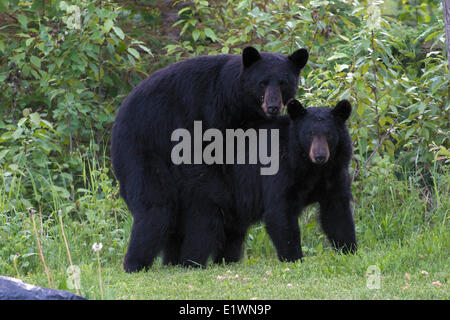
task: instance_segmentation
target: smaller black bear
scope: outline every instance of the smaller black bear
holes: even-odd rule
[[[352,155],[352,143],[345,123],[351,113],[351,104],[346,100],[340,101],[334,108],[322,107],[313,107],[305,109],[297,100],[291,99],[287,105],[288,116],[284,116],[274,120],[265,120],[251,124],[250,128],[273,130],[279,130],[279,172],[274,175],[260,175],[260,165],[234,165],[230,167],[234,191],[236,213],[230,223],[223,226],[229,230],[225,243],[217,252],[215,263],[239,261],[242,251],[242,244],[249,225],[262,220],[271,239],[275,246],[280,261],[293,261],[303,258],[298,217],[304,207],[313,203],[319,203],[320,207],[319,219],[323,230],[333,247],[345,253],[352,253],[356,251],[357,245],[351,206],[352,195],[348,169]]]

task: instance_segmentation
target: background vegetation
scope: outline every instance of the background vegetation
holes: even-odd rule
[[[96,275],[97,257],[91,248],[94,243],[102,243],[101,263],[112,279],[107,298],[148,297],[148,293],[130,293],[126,281],[137,281],[132,278],[116,282],[114,277],[125,277],[120,270],[132,222],[124,202],[118,197],[118,186],[111,170],[109,151],[110,128],[120,104],[133,87],[153,71],[179,60],[197,55],[229,53],[238,54],[248,44],[261,50],[289,54],[300,46],[310,50],[310,60],[303,71],[297,96],[305,105],[333,105],[341,98],[349,98],[355,107],[350,124],[355,153],[352,165],[355,217],[361,250],[356,257],[347,258],[333,255],[315,220],[315,208],[309,209],[300,219],[305,252],[311,259],[311,270],[320,270],[304,282],[318,285],[314,279],[345,274],[363,281],[367,265],[376,264],[385,272],[395,272],[396,288],[404,285],[405,263],[414,270],[439,273],[435,278],[422,278],[417,287],[427,285],[425,297],[448,297],[449,243],[449,99],[450,83],[441,0],[360,1],[342,0],[315,1],[273,0],[179,1],[102,1],[84,0],[66,1],[42,0],[34,1],[0,0],[0,274],[29,279],[42,285],[68,289],[66,268],[72,263],[81,267],[84,274]],[[287,266],[276,262],[276,254],[261,224],[249,232],[244,261],[235,267],[262,273],[253,278],[263,281],[265,265],[284,270]],[[162,272],[164,281],[171,273],[175,273],[172,297],[202,297],[206,291],[179,290],[182,275],[193,276],[182,269],[155,266],[156,273]],[[87,277],[80,293],[92,298],[101,298],[98,283]],[[285,287],[279,292],[275,280],[273,295],[254,294],[260,297],[294,297]],[[300,279],[306,275],[299,264],[290,267]],[[321,293],[307,297],[326,297],[334,291],[325,286]],[[254,297],[242,294],[217,296],[227,298]],[[50,282],[44,274],[46,268],[54,278]],[[388,290],[385,297],[403,296]],[[418,288],[411,297],[423,297]],[[150,285],[153,289],[165,286],[161,283]],[[43,253],[40,258],[37,237]],[[204,273],[196,281],[204,282]],[[366,293],[354,297],[368,297]]]

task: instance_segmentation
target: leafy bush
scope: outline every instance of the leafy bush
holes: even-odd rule
[[[112,2],[98,3],[94,1],[73,1],[70,5],[64,1],[28,2],[6,1],[6,17],[11,23],[3,27],[0,39],[0,94],[2,119],[0,123],[0,160],[4,179],[10,179],[12,172],[22,175],[25,200],[32,193],[45,194],[46,188],[42,189],[37,181],[33,182],[27,178],[27,171],[44,176],[58,174],[57,179],[52,182],[73,199],[73,189],[82,184],[80,180],[82,164],[73,155],[77,151],[85,155],[92,151],[98,152],[101,143],[107,143],[115,111],[132,86],[140,80],[139,74],[143,72],[141,54],[152,54],[140,41],[127,37],[117,23],[120,8]],[[29,202],[28,206],[37,207],[37,203]],[[92,140],[95,147],[89,147]]]
[[[57,212],[62,210],[74,220],[72,232],[78,237],[90,240],[84,244],[89,248],[91,239],[104,237],[103,241],[122,239],[118,222],[124,221],[117,203],[117,188],[108,169],[107,155],[102,162],[102,168],[86,165],[109,153],[101,151],[108,142],[115,111],[133,86],[137,84],[145,73],[141,57],[151,55],[151,51],[140,41],[128,37],[118,25],[119,7],[116,3],[80,0],[69,3],[64,1],[36,1],[32,2],[2,1],[0,5],[0,18],[6,23],[1,27],[0,40],[0,197],[2,205],[1,216],[1,241],[8,241],[8,246],[2,246],[0,257],[4,261],[26,261],[17,267],[21,273],[36,267],[35,242],[32,234],[29,213],[30,207],[38,211],[41,218],[40,224],[45,246],[50,249],[60,240]],[[118,227],[105,229],[105,225]]]

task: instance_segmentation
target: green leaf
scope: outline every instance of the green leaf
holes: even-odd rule
[[[435,32],[434,32],[427,36],[428,37],[424,40],[427,41],[428,41],[432,39],[438,35],[440,35],[440,34],[445,32],[440,30]]]
[[[364,112],[364,108],[362,104],[360,103],[359,102],[356,112],[357,110],[357,114],[361,117],[362,117]]]
[[[40,69],[41,67],[41,60],[39,58],[35,56],[31,56],[30,58],[30,62],[35,66]]]
[[[392,141],[388,139],[387,138],[384,142],[384,146],[388,152],[391,156],[394,156],[395,152],[395,147]]]
[[[24,130],[22,129],[24,128],[19,128],[21,127],[17,128],[14,132],[11,137],[14,139],[12,140],[16,140],[21,137]]]
[[[437,151],[437,155],[441,155],[446,157],[449,158],[450,158],[450,151],[443,146],[440,146],[440,148],[438,152]]]
[[[333,55],[326,60],[329,61],[330,61],[342,58],[347,58],[348,56],[344,53],[337,53]]]
[[[152,55],[152,51],[147,47],[143,45],[139,45],[140,48],[144,51],[151,55]]]
[[[122,40],[123,40],[125,36],[123,32],[119,27],[115,26],[112,27],[112,28],[116,35]]]
[[[6,154],[8,153],[9,149],[5,149],[1,151],[0,152],[0,160],[5,157]]]
[[[164,48],[167,50],[168,54],[170,54],[174,52],[178,47],[179,46],[171,44],[169,45],[168,45]]]
[[[53,129],[53,126],[49,121],[42,119],[41,118],[41,122],[42,126],[53,131],[54,133],[58,133]]]
[[[12,135],[13,133],[9,131],[8,132],[4,132],[0,137],[0,142],[4,142],[9,141],[12,139]]]
[[[112,28],[114,25],[114,24],[113,20],[109,19],[107,19],[104,24],[103,28],[105,32],[109,32]]]
[[[428,129],[426,128],[425,127],[422,131],[422,134],[426,140],[429,140],[430,136],[430,133]]]
[[[41,119],[39,113],[36,112],[29,114],[31,122],[35,124],[36,126],[40,126],[40,123]]]
[[[415,134],[416,129],[415,127],[411,127],[407,132],[405,135],[405,138],[403,139],[407,140],[414,132]]]
[[[327,6],[329,3],[329,1],[310,1],[310,6],[313,8],[324,6]]]
[[[193,40],[196,41],[197,41],[200,35],[200,31],[197,29],[195,29],[192,33]]]
[[[211,39],[212,40],[217,40],[217,37],[213,30],[209,28],[205,28],[204,31],[205,35]]]
[[[26,121],[27,119],[28,118],[24,117],[20,119],[17,124],[17,127],[21,127]]]
[[[180,16],[185,12],[193,10],[189,7],[186,7],[178,11],[178,15]]]
[[[18,16],[18,20],[22,28],[26,30],[27,29],[28,19],[25,15],[19,14]]]
[[[342,35],[338,34],[338,36],[347,42],[350,42],[350,39]]]
[[[28,48],[30,45],[34,40],[34,38],[30,38],[26,40],[25,43]]]
[[[338,72],[340,72],[350,67],[348,66],[350,65],[345,64],[339,65],[338,63],[335,67],[335,71]]]
[[[127,51],[131,54],[137,59],[141,58],[140,57],[140,54],[139,53],[136,49],[132,48],[128,48]]]

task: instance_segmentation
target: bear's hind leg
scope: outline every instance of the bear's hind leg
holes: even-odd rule
[[[176,265],[180,264],[180,253],[182,241],[182,236],[178,234],[174,234],[170,235],[166,245],[163,251],[163,264],[166,265]]]
[[[196,208],[186,216],[186,221],[183,223],[185,228],[183,241],[180,252],[180,263],[184,266],[201,267],[205,267],[209,256],[215,253],[218,247],[220,247],[224,237],[223,232],[223,223],[220,208],[213,205],[209,206],[202,205],[202,208]]]
[[[134,272],[149,268],[158,254],[166,245],[170,235],[173,231],[176,221],[177,204],[176,189],[174,184],[169,181],[173,181],[171,173],[162,160],[156,157],[144,159],[130,161],[126,174],[126,179],[122,180],[121,187],[125,187],[125,199],[129,209],[133,217],[133,222],[128,249],[124,261],[124,268],[126,272]]]
[[[170,221],[173,208],[169,205],[165,206],[156,206],[149,209],[144,213],[134,214],[133,223],[127,252],[124,261],[124,270],[129,273],[133,272],[137,272],[143,269],[148,269],[152,264],[158,254],[167,243],[170,226]]]
[[[223,245],[219,249],[213,262],[219,264],[223,263],[227,263],[238,262],[241,258],[243,250],[243,244],[246,236],[246,232],[238,232],[227,230],[225,230],[225,239]]]

